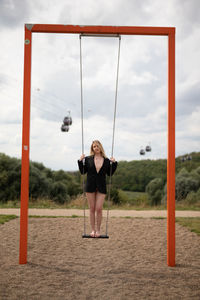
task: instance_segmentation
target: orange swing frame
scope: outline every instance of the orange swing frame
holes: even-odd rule
[[[24,64],[24,76],[23,99],[23,117],[22,140],[22,154],[21,177],[21,198],[20,221],[20,234],[19,257],[19,264],[27,264],[28,229],[28,211],[29,189],[29,167],[30,135],[30,127],[31,81],[31,60],[32,38],[32,33],[54,33],[77,34],[114,35],[112,34],[127,35],[145,35],[168,36],[168,148],[167,171],[167,264],[172,267],[175,266],[175,27],[149,27],[115,26],[88,26],[68,25],[36,24],[25,24]]]

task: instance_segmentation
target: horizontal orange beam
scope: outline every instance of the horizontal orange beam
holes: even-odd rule
[[[166,36],[170,34],[175,34],[175,27],[146,27],[124,26],[89,26],[71,25],[49,24],[25,24],[26,28],[32,32],[49,33],[65,33],[78,34],[82,33],[95,34],[109,34],[132,35],[164,35]]]

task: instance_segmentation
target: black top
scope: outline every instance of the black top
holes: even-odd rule
[[[103,164],[98,173],[94,162],[94,155],[85,157],[85,163],[83,166],[83,161],[78,160],[78,164],[81,175],[87,173],[86,190],[86,192],[90,192],[91,193],[96,192],[97,189],[100,193],[106,194],[106,175],[111,176],[113,175],[117,167],[117,162],[111,162],[108,158],[104,158]]]

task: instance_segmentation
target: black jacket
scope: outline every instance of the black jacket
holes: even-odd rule
[[[94,161],[94,155],[85,157],[85,163],[83,166],[83,161],[78,160],[78,164],[81,175],[87,173],[86,190],[86,192],[90,192],[91,193],[96,191],[97,190],[101,193],[106,194],[106,175],[111,176],[113,175],[117,167],[117,162],[113,162],[111,165],[111,161],[107,158],[104,158],[104,161],[102,166],[98,173],[97,172]]]

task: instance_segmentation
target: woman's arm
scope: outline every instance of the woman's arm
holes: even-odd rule
[[[118,165],[117,161],[115,161],[115,159],[113,157],[109,160],[108,158],[109,163],[108,161],[108,166],[106,172],[106,173],[109,177],[110,175],[112,176],[116,170],[117,169],[117,165]]]
[[[78,161],[79,170],[81,174],[83,174],[87,173],[87,169],[88,171],[87,166],[87,160],[85,156],[86,155],[82,155]]]

